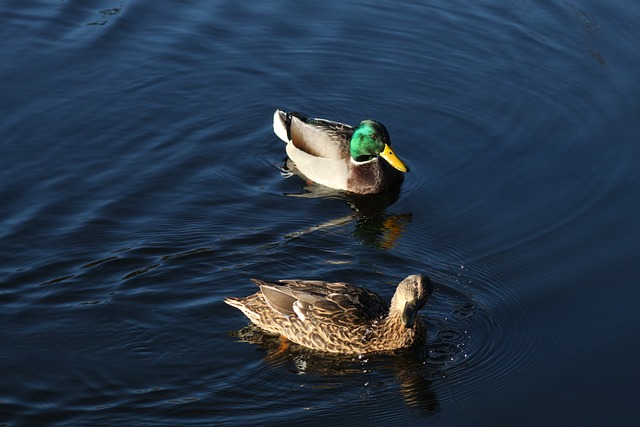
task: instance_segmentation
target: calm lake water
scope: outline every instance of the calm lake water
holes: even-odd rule
[[[0,426],[227,425],[428,425],[433,426],[634,425],[640,416],[640,316],[638,311],[640,266],[640,4],[636,1],[552,0],[393,2],[274,2],[30,1],[6,0],[0,3],[0,314]],[[389,299],[402,277],[421,271],[438,283],[423,315],[429,326],[429,340],[421,355],[327,356],[296,349],[276,355],[277,342],[248,327],[244,315],[223,303],[223,296],[245,296],[257,290],[248,278],[301,278],[346,281],[372,289]],[[272,114],[276,107],[349,123],[372,117],[386,124],[398,155],[411,167],[400,194],[357,199],[313,186],[283,172],[284,146],[272,132]]]

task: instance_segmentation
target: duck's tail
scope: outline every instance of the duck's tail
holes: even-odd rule
[[[251,295],[250,297],[244,298],[226,297],[224,300],[225,303],[240,310],[248,319],[255,323],[260,321],[260,315],[255,309],[251,303]]]
[[[274,113],[273,125],[274,133],[282,140],[287,143],[290,141],[290,132],[291,116],[287,113],[278,109]]]
[[[241,310],[244,308],[243,302],[240,298],[232,297],[225,297],[223,301],[231,306],[232,306]]]

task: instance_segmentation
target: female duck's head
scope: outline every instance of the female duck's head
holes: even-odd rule
[[[388,132],[383,124],[374,120],[363,120],[354,130],[350,144],[350,153],[353,160],[361,162],[370,160],[378,155],[384,159],[392,166],[402,172],[407,172],[408,168],[394,153],[390,147],[390,140]]]
[[[426,275],[419,274],[409,276],[400,282],[392,299],[390,310],[400,315],[403,324],[405,328],[413,328],[418,311],[423,307],[433,292],[433,283]]]

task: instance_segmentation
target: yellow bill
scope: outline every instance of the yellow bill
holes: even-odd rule
[[[383,151],[380,155],[383,158],[392,166],[402,172],[408,172],[409,170],[407,166],[395,155],[388,144],[385,144],[385,147]]]

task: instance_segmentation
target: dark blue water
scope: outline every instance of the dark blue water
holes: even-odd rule
[[[442,1],[415,3],[272,2],[268,3],[111,1],[13,1],[0,2],[0,372],[0,425],[349,425],[634,425],[639,415],[639,345],[640,129],[640,4],[633,1]],[[439,283],[423,315],[430,327],[425,358],[403,356],[332,357],[300,351],[276,354],[277,343],[250,329],[241,313],[223,304],[223,296],[243,296],[256,291],[249,278],[307,278],[348,281],[390,296],[400,278],[419,271],[429,274]],[[271,131],[271,118],[275,107],[351,123],[370,117],[386,124],[398,154],[412,168],[397,199],[381,197],[358,199],[327,192],[282,173],[284,146]]]

